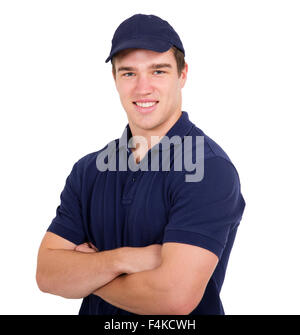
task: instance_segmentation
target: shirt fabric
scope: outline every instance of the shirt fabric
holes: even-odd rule
[[[78,245],[90,241],[101,251],[124,247],[141,247],[153,244],[162,244],[168,242],[176,242],[194,245],[209,250],[218,256],[219,262],[209,281],[201,301],[191,314],[225,314],[220,297],[220,292],[224,279],[229,257],[245,207],[245,202],[241,192],[241,187],[238,173],[225,151],[190,120],[186,112],[182,112],[181,116],[166,135],[170,138],[176,135],[184,142],[184,136],[204,136],[204,176],[200,182],[185,182],[185,175],[193,172],[172,170],[174,155],[170,155],[170,171],[147,171],[126,169],[128,171],[99,171],[96,164],[98,155],[109,146],[84,156],[74,164],[60,196],[61,203],[56,210],[56,214],[47,231],[54,233]],[[124,315],[134,314],[113,306],[92,293],[83,299],[79,314]],[[128,123],[122,137],[116,140],[117,165],[125,138],[125,144],[132,134]],[[146,155],[148,162],[143,158],[150,166],[153,147]],[[132,151],[126,148],[125,152],[128,158]],[[194,142],[192,149],[194,156],[197,147]],[[154,147],[161,150],[159,145]]]

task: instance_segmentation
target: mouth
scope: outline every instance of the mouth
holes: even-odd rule
[[[146,102],[133,102],[137,111],[143,114],[146,114],[151,112],[155,110],[159,101],[150,101]]]

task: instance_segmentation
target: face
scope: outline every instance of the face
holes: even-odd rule
[[[181,91],[185,84],[187,72],[187,63],[180,77],[178,75],[176,60],[171,49],[163,53],[142,49],[127,49],[116,57],[115,61],[116,75],[114,78],[117,90],[119,94],[122,105],[126,112],[131,130],[133,135],[140,135],[145,136],[150,135],[163,135],[168,131],[181,115],[182,96]]]

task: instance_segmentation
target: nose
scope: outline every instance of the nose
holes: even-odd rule
[[[151,80],[147,75],[148,74],[141,74],[137,76],[136,81],[135,91],[136,95],[140,96],[144,96],[145,95],[150,94],[153,92],[153,88]]]

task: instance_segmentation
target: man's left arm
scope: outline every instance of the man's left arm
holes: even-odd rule
[[[109,303],[117,307],[135,314],[165,314],[178,315],[189,314],[200,303],[207,284],[218,262],[218,257],[210,251],[197,246],[183,243],[168,242],[163,244],[161,257],[162,261],[160,266],[154,269],[120,276],[110,282],[93,293]]]
[[[161,250],[162,261],[160,266],[152,270],[134,273],[116,278],[94,293],[113,305],[136,314],[190,314],[198,305],[202,298],[209,280],[213,273],[227,243],[229,234],[232,228],[237,228],[245,207],[245,203],[242,196],[239,178],[236,170],[232,163],[222,157],[216,156],[205,161],[205,173],[202,182],[185,182],[185,175],[181,173],[174,173],[170,190],[172,194],[172,204],[168,213],[168,222],[164,230],[163,244]]]

